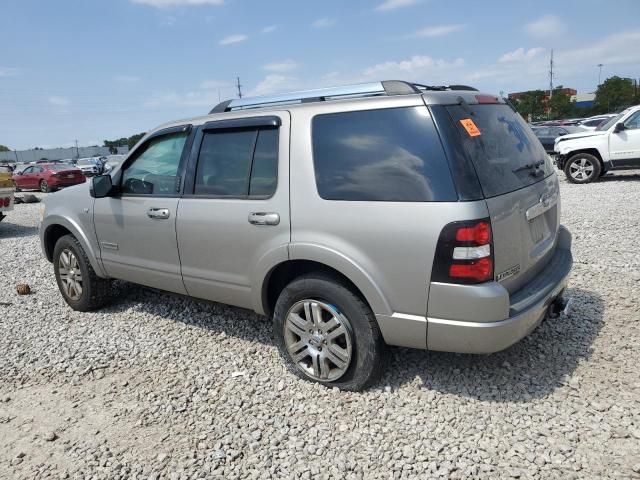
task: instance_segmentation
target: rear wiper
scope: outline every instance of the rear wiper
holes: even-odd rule
[[[544,164],[544,160],[540,160],[539,162],[535,162],[521,166],[512,170],[515,173],[525,170],[531,169],[535,171],[536,170],[541,166]],[[532,172],[534,176],[538,174],[533,172]]]

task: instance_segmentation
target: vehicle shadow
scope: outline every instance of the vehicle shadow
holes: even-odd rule
[[[472,355],[397,348],[390,348],[383,377],[376,388],[390,387],[394,390],[419,378],[422,387],[436,392],[463,396],[485,401],[510,402],[526,402],[536,398],[544,398],[566,382],[580,362],[589,358],[591,345],[603,326],[604,304],[598,293],[569,287],[565,295],[573,300],[569,314],[545,321],[526,338],[506,350],[490,355]],[[124,312],[132,309],[214,332],[269,345],[273,344],[270,320],[251,311],[164,292],[123,282],[114,284],[118,300],[102,311],[106,312]]]
[[[504,351],[489,355],[456,354],[404,349],[391,349],[389,362],[382,384],[396,388],[419,377],[423,388],[438,392],[468,397],[484,401],[507,402],[526,402],[536,398],[544,398],[566,382],[581,361],[588,359],[591,354],[591,345],[603,326],[604,305],[600,295],[590,291],[568,288],[566,294],[572,301],[569,314],[546,320],[527,337]]]
[[[640,173],[635,171],[632,173],[626,173],[623,171],[615,171],[609,173],[597,180],[600,182],[623,181],[640,181]]]
[[[38,231],[38,228],[34,226],[29,226],[16,224],[9,222],[5,218],[0,224],[0,239],[4,239],[26,237],[36,235]]]

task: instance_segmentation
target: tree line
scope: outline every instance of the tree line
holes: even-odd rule
[[[142,133],[136,134],[129,137],[123,137],[119,139],[115,140],[104,140],[104,146],[109,148],[110,152],[113,154],[117,153],[117,147],[127,145],[130,151],[147,132]]]
[[[595,94],[595,99],[591,107],[578,107],[566,93],[562,92],[562,86],[558,86],[548,101],[546,91],[538,90],[527,92],[513,102],[515,108],[526,120],[531,116],[531,120],[562,119],[577,117],[586,117],[600,114],[617,112],[629,106],[640,104],[640,93],[637,85],[630,79],[613,76],[604,81],[598,88]]]

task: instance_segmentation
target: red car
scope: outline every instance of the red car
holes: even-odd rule
[[[12,177],[17,190],[32,189],[38,189],[43,192],[50,192],[57,189],[85,182],[86,178],[81,170],[71,165],[63,164],[39,164],[30,166],[20,172],[14,173]]]

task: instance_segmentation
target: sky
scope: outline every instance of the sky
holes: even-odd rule
[[[549,53],[554,49],[555,84],[576,88],[581,94],[594,91],[598,83],[598,64],[602,63],[602,80],[613,75],[640,78],[640,0],[439,1],[433,0],[268,1],[246,0],[4,0],[0,6],[0,143],[16,149],[78,145],[92,145],[142,132],[168,121],[204,114],[221,100],[236,97],[235,79],[239,75],[244,95],[258,95],[376,80],[399,79],[428,84],[467,84],[495,94],[548,87]]]

